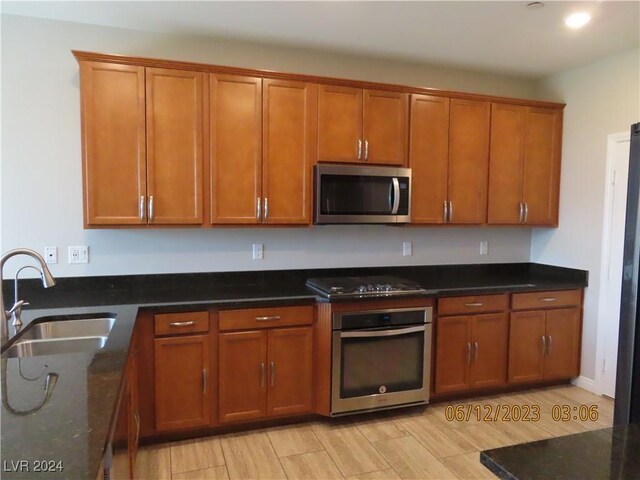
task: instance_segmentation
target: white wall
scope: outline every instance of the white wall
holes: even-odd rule
[[[600,288],[601,251],[603,230],[607,136],[613,133],[629,131],[631,124],[640,121],[640,49],[634,49],[607,58],[589,65],[546,78],[541,84],[541,97],[566,102],[564,122],[559,228],[552,230],[534,230],[532,234],[531,261],[584,269],[590,272],[590,285],[586,292],[584,312],[582,358],[582,376],[595,380],[596,350],[596,341]]]
[[[269,229],[144,230],[82,230],[82,210],[78,65],[69,50],[74,49],[186,60],[434,87],[519,97],[535,98],[537,84],[531,80],[468,71],[293,49],[274,48],[262,45],[201,38],[176,38],[165,35],[6,15],[2,17],[2,195],[1,200],[2,250],[24,245],[41,251],[46,246],[59,246],[60,263],[51,267],[55,276],[64,276],[320,267],[341,266],[529,261],[531,229],[485,228],[406,228],[375,226],[360,226]],[[90,245],[91,262],[87,265],[67,265],[66,250],[68,245]],[[251,242],[265,243],[265,261],[251,261]],[[401,257],[403,239],[414,242],[414,257]],[[490,255],[481,258],[478,252],[480,240],[489,240]],[[13,274],[18,263],[8,262],[5,277]]]

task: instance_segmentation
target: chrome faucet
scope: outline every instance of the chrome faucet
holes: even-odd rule
[[[3,276],[2,274],[4,265],[9,258],[18,255],[26,255],[31,257],[38,261],[40,265],[39,271],[42,278],[43,288],[49,288],[55,285],[56,283],[47,266],[44,259],[40,254],[33,250],[24,248],[18,248],[5,253],[0,259],[0,345],[4,345],[9,339],[9,319],[13,318],[15,324],[21,325],[19,318],[23,306],[28,305],[24,301],[18,300],[17,293],[17,279],[19,272],[23,269],[19,269],[15,276],[16,288],[15,303],[9,311],[5,311],[3,292]]]

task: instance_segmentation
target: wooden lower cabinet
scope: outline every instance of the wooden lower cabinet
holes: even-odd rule
[[[261,418],[266,415],[266,373],[267,331],[245,331],[219,334],[219,421],[224,423]]]
[[[205,426],[210,423],[210,347],[209,334],[159,338],[154,339],[155,375],[155,386],[156,430],[160,432],[193,427]]]
[[[564,309],[524,311],[512,313],[510,323],[509,372],[509,383],[527,383],[546,380],[569,378],[577,376],[579,372],[580,334],[580,318],[581,310],[577,308],[562,308]]]
[[[310,412],[312,408],[313,346],[313,327],[298,327],[296,328],[219,333],[219,422],[225,423],[262,418],[268,416],[280,416]]]
[[[435,392],[439,394],[506,385],[508,331],[509,325],[507,313],[442,317],[437,319]]]

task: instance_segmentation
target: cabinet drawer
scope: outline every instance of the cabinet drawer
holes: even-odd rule
[[[313,306],[309,305],[304,306],[278,307],[219,311],[219,330],[222,331],[267,328],[286,326],[312,324],[313,320]]]
[[[568,306],[577,306],[581,305],[581,290],[550,291],[523,293],[517,293],[512,295],[512,309],[526,309],[549,308]]]
[[[500,294],[496,295],[483,295],[441,298],[438,301],[438,315],[462,314],[503,311],[508,309],[508,298],[507,294]]]
[[[208,312],[187,312],[183,313],[178,313],[158,314],[154,315],[154,330],[155,336],[175,335],[204,332],[208,332],[209,328],[209,317]]]

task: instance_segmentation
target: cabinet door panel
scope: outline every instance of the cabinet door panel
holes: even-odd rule
[[[562,123],[562,110],[527,107],[526,124],[526,132],[524,154],[524,199],[528,208],[527,224],[538,225],[558,225],[558,206],[560,182],[560,166]]]
[[[144,68],[95,62],[81,62],[80,67],[82,114],[84,213],[85,225],[145,224],[147,219],[140,214],[140,199],[146,195],[145,111]]]
[[[311,217],[311,198],[312,166],[315,162],[317,135],[317,86],[305,83],[274,80],[263,80],[263,195],[265,204],[264,221],[270,224],[309,224]]]
[[[262,142],[261,109],[261,79],[246,77],[222,75],[209,75],[210,97],[210,166],[211,224],[252,224],[259,223],[257,202],[261,195],[262,164],[261,159]]]
[[[209,339],[208,335],[196,335],[194,336],[159,338],[154,340],[156,419],[156,428],[158,432],[207,425],[210,420],[210,393],[208,385],[210,358]]]
[[[153,199],[153,218],[149,213],[149,223],[164,224],[201,224],[203,220],[202,170],[203,156],[203,88],[204,74],[186,71],[148,68],[146,72],[147,112],[147,143],[148,193]]]
[[[509,321],[507,313],[496,314],[478,315],[473,317],[472,326],[473,359],[470,383],[472,388],[483,388],[505,385],[507,380]]]
[[[367,163],[406,166],[407,149],[408,94],[368,90],[364,91],[364,111],[363,136],[366,143],[363,157]]]
[[[320,85],[318,91],[318,161],[333,162],[360,162],[358,143],[362,138],[363,108],[362,104],[364,92],[360,89],[324,85]]]
[[[577,308],[547,310],[546,332],[547,336],[547,352],[544,365],[544,379],[559,378],[569,378],[578,376],[579,372],[580,340],[580,322],[581,310]]]
[[[488,205],[488,224],[520,224],[520,210],[522,199],[524,131],[526,111],[525,107],[501,104],[492,104],[490,154]]]
[[[442,393],[460,391],[468,389],[470,384],[469,374],[471,338],[471,316],[461,316],[459,317],[442,317],[437,319],[435,386],[436,393]]]
[[[451,223],[466,224],[481,224],[486,222],[489,158],[490,106],[488,102],[453,99],[450,102],[449,172],[448,179],[448,193],[452,209],[450,213]]]
[[[515,312],[511,314],[510,320],[509,343],[509,358],[508,379],[509,383],[522,383],[539,381],[543,379],[543,371],[544,357],[543,350],[544,344],[542,339],[545,334],[545,311],[528,311],[526,312]]]
[[[444,223],[444,203],[447,199],[448,159],[449,151],[449,98],[421,95],[411,95],[410,165],[412,172],[412,189],[411,222],[417,224],[433,224]]]
[[[243,332],[219,334],[219,419],[221,423],[260,418],[266,416],[267,367],[267,331],[248,331]]]
[[[267,404],[267,412],[269,416],[285,415],[311,412],[312,408],[313,376],[313,327],[300,327],[302,328],[280,329],[268,331],[268,348],[269,386]]]

